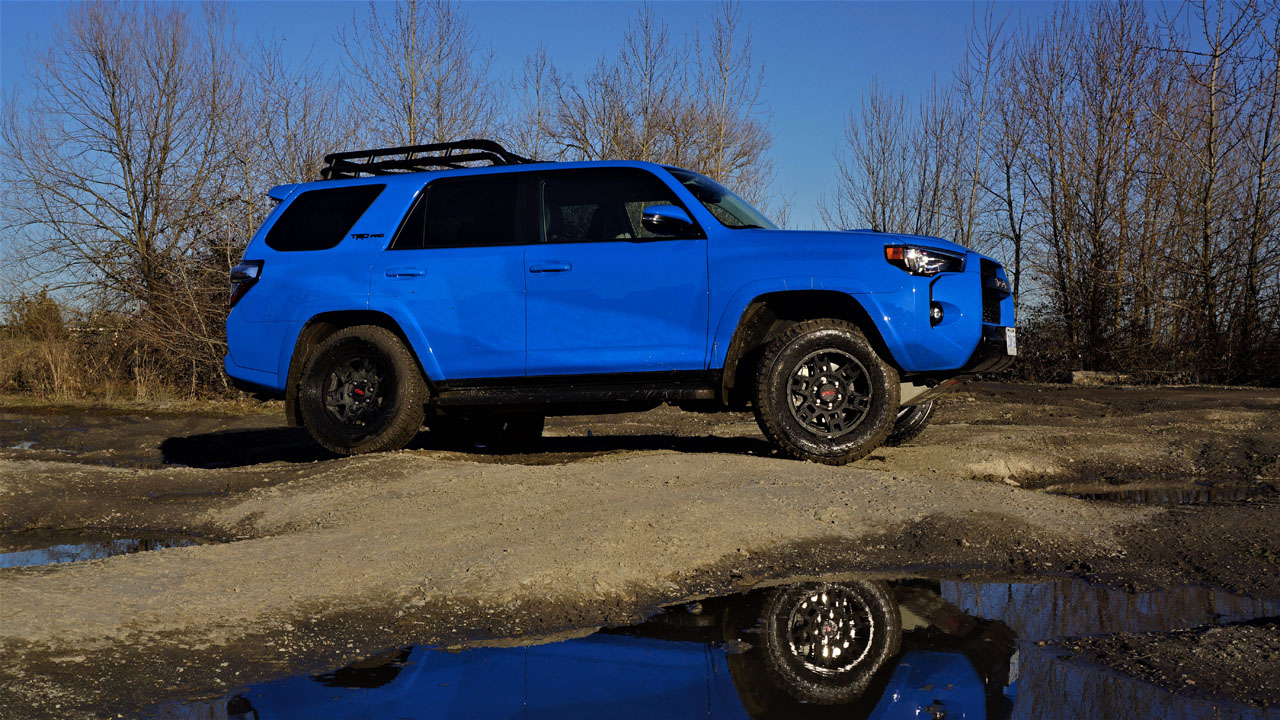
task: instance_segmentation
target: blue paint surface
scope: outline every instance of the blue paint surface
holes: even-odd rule
[[[401,330],[430,380],[721,369],[744,309],[764,294],[826,290],[860,305],[896,365],[904,371],[944,372],[962,367],[972,354],[983,332],[980,257],[946,240],[869,232],[788,231],[726,227],[664,168],[646,162],[538,164],[411,174],[298,185],[289,191],[282,209],[311,189],[378,184],[386,187],[336,247],[309,251],[276,251],[263,241],[282,212],[276,210],[250,242],[244,259],[263,261],[262,277],[233,308],[227,321],[229,375],[283,391],[296,341],[305,325],[323,313],[371,310]],[[431,181],[509,171],[523,179],[524,193],[536,197],[538,181],[565,170],[614,167],[660,180],[687,210],[697,226],[688,236],[667,238],[621,237],[604,241],[572,243],[543,242],[536,202],[528,201],[517,215],[524,245],[388,250],[407,211]],[[927,278],[909,274],[885,261],[885,246],[905,243],[965,254],[965,270]],[[934,327],[928,319],[931,300],[946,308],[946,321]],[[1012,325],[1012,300],[1005,299],[1003,320]],[[824,299],[814,299],[813,316],[822,317]]]

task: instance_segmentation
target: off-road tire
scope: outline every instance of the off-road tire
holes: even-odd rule
[[[907,443],[920,434],[928,424],[935,407],[935,400],[930,400],[925,403],[913,406],[905,406],[900,409],[897,419],[890,433],[883,443],[888,446],[897,446]]]
[[[786,329],[766,345],[757,369],[754,400],[755,416],[764,436],[790,457],[831,465],[843,465],[861,458],[883,443],[893,427],[899,406],[899,382],[896,370],[882,361],[860,330],[850,322],[833,319],[818,319],[798,323]],[[854,392],[842,392],[848,389],[841,379],[832,399],[843,402],[846,397],[866,396],[863,416],[838,435],[823,433],[813,425],[802,424],[792,398],[793,380],[799,379],[800,367],[814,358],[819,359],[835,357],[852,369]]]
[[[394,333],[381,327],[365,325],[341,329],[323,341],[308,360],[302,373],[299,388],[299,408],[304,426],[319,444],[336,454],[351,455],[400,449],[409,443],[422,427],[428,391],[415,358]],[[338,402],[350,402],[350,396],[361,388],[357,386],[344,393],[339,388],[361,384],[372,396],[356,411],[340,408]],[[362,417],[344,420],[338,416],[342,412],[363,413]]]
[[[430,423],[433,442],[440,446],[468,448],[481,444],[487,450],[502,453],[530,452],[537,449],[540,444],[545,423],[545,415],[538,413],[520,413],[516,414],[478,414],[470,415],[450,414],[433,419]]]
[[[891,588],[884,582],[851,580],[837,583],[813,583],[775,589],[764,604],[761,638],[764,659],[771,669],[775,681],[794,698],[802,702],[827,705],[849,703],[863,695],[878,673],[898,652],[901,645],[901,616]],[[815,623],[823,627],[842,628],[856,625],[858,634],[852,635],[850,646],[842,649],[854,659],[836,657],[817,665],[803,650],[806,639],[815,636],[805,630]],[[837,594],[842,603],[833,602]]]

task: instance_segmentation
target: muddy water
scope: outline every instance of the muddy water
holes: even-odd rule
[[[89,532],[60,532],[56,533],[24,533],[0,538],[0,569],[37,566],[89,561],[122,555],[203,544],[204,540],[187,536],[161,535],[148,535],[140,537],[121,537]]]
[[[1269,486],[1257,486],[1251,487],[1202,485],[1191,487],[1151,487],[1083,492],[1067,492],[1061,493],[1080,499],[1136,504],[1155,505],[1177,505],[1236,502],[1244,501],[1275,493]]]
[[[581,639],[526,646],[449,651],[419,647],[394,648],[351,665],[248,687],[212,700],[176,701],[155,709],[147,717],[169,720],[301,718],[569,718],[911,718],[1277,718],[1277,710],[1254,707],[1236,701],[1162,689],[1103,666],[1074,660],[1052,642],[1059,639],[1110,633],[1137,633],[1221,625],[1280,615],[1280,605],[1195,587],[1132,595],[1071,580],[994,584],[912,579],[890,582],[854,580],[846,576],[665,608],[642,624],[601,631]]]

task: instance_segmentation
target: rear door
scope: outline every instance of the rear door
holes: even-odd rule
[[[540,172],[529,191],[539,212],[539,243],[531,238],[525,253],[527,280],[527,375],[542,375],[699,370],[705,367],[707,340],[707,248],[704,234],[698,229],[684,237],[659,236],[642,227],[641,212],[647,205],[683,205],[672,189],[655,175],[641,168],[582,168]]]
[[[371,295],[375,305],[385,302],[405,309],[421,329],[443,374],[445,379],[523,376],[525,355],[523,228],[518,222],[519,174],[501,173],[434,179],[424,187],[388,249],[380,254],[371,278]]]

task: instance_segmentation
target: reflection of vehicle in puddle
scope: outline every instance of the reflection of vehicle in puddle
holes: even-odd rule
[[[68,563],[102,559],[114,556],[201,544],[202,540],[187,536],[156,536],[123,538],[91,533],[61,533],[54,535],[7,536],[0,543],[0,569]]]
[[[969,618],[925,586],[862,581],[845,581],[797,585],[668,609],[644,623],[565,642],[518,648],[489,648],[453,653],[416,648],[396,649],[329,673],[266,684],[221,702],[226,718],[267,718],[514,717],[705,717],[728,718],[807,717],[878,718],[914,717],[987,718],[989,705],[1003,709],[1014,636],[1001,624]]]
[[[1008,718],[1153,717],[1262,719],[1275,717],[1266,710],[1169,692],[1101,666],[1071,661],[1037,641],[1063,637],[1194,627],[1280,614],[1280,606],[1195,587],[1132,595],[1071,580],[1014,584],[915,580],[890,583],[836,579],[763,590],[668,608],[639,625],[602,631],[585,638],[542,645],[447,652],[416,647],[392,650],[334,671],[262,684],[214,702],[168,706],[153,717],[234,719],[447,717],[454,718],[684,718]]]

